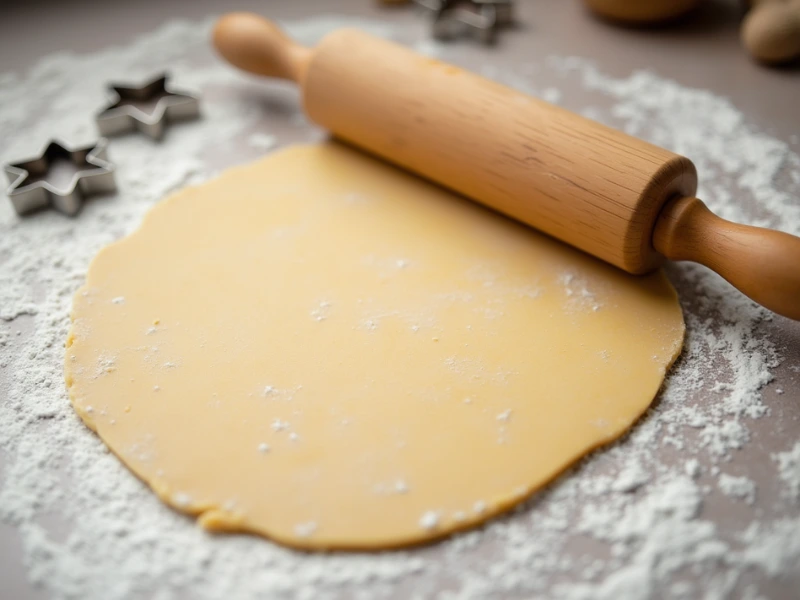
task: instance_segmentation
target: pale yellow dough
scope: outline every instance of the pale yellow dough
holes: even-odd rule
[[[331,143],[290,148],[174,195],[154,208],[136,233],[102,251],[91,264],[86,285],[76,295],[66,357],[66,378],[73,404],[82,418],[128,466],[174,508],[196,516],[207,529],[252,531],[296,547],[363,549],[393,547],[425,541],[477,523],[513,506],[590,450],[621,435],[647,409],[682,344],[684,325],[675,293],[662,273],[634,278],[471,203],[345,147]]]

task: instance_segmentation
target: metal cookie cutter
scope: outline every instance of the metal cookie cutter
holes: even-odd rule
[[[66,215],[73,216],[80,210],[84,197],[91,194],[113,192],[116,188],[113,165],[107,160],[106,140],[100,139],[97,143],[80,149],[70,149],[58,141],[51,141],[38,157],[22,162],[5,165],[5,171],[10,184],[7,193],[17,214],[22,215],[50,206]],[[62,182],[56,184],[59,174]]]
[[[200,115],[198,99],[192,95],[172,89],[167,83],[168,75],[163,74],[139,87],[110,86],[114,96],[112,103],[97,114],[96,123],[102,135],[110,136],[135,130],[139,130],[154,139],[159,139],[163,136],[166,123],[196,118]]]
[[[513,0],[415,0],[416,4],[426,9],[434,14],[433,27],[433,34],[437,39],[444,40],[452,39],[466,30],[476,33],[484,43],[490,44],[495,41],[497,31],[501,28],[513,24]]]

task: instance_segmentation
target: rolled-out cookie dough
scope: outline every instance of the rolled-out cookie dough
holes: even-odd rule
[[[476,524],[516,504],[590,450],[619,436],[646,410],[681,347],[685,327],[675,293],[661,272],[636,279],[518,224],[346,147],[330,143],[290,148],[173,195],[150,211],[138,232],[100,252],[90,267],[86,285],[76,294],[66,354],[66,378],[74,408],[116,454],[166,502],[211,529],[252,531],[296,547],[363,549],[393,547],[424,541]]]

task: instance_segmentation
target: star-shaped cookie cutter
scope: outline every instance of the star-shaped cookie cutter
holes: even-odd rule
[[[415,0],[417,5],[434,13],[432,29],[434,37],[443,41],[452,39],[466,30],[476,33],[485,44],[492,44],[495,40],[498,29],[513,24],[513,0]]]
[[[6,193],[19,216],[51,206],[66,215],[73,216],[79,212],[85,197],[91,194],[113,192],[116,188],[114,177],[114,167],[107,159],[107,141],[101,138],[94,144],[83,148],[71,149],[57,140],[50,141],[38,157],[15,163],[5,165],[4,169],[10,185]],[[60,161],[68,161],[76,169],[66,187],[58,187],[47,179],[52,167]]]
[[[168,74],[161,74],[139,87],[131,87],[111,84],[110,88],[113,97],[110,104],[96,115],[96,122],[101,135],[111,136],[135,130],[142,132],[154,139],[160,139],[163,135],[167,123],[197,118],[200,113],[198,99],[190,94],[173,89],[168,84]],[[150,107],[151,111],[147,111],[144,107]]]

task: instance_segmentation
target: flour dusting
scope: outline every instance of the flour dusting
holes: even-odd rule
[[[430,547],[377,554],[311,554],[296,552],[252,536],[210,534],[164,505],[84,426],[69,404],[61,370],[72,296],[83,282],[90,261],[101,248],[137,228],[147,210],[172,190],[204,180],[230,164],[251,160],[284,139],[313,140],[323,135],[304,120],[296,97],[278,83],[249,81],[213,57],[208,47],[210,23],[172,22],[130,44],[87,55],[62,53],[43,58],[29,72],[0,74],[0,161],[35,155],[53,134],[74,145],[92,141],[92,110],[105,104],[104,84],[123,73],[133,82],[169,67],[176,84],[201,94],[203,119],[170,127],[162,144],[134,134],[112,140],[108,154],[117,166],[118,194],[90,200],[76,220],[48,211],[23,220],[0,198],[0,520],[19,536],[28,580],[55,598],[374,598],[419,597],[466,598],[550,596],[569,599],[758,597],[760,589],[796,590],[800,577],[800,445],[779,414],[793,399],[767,393],[785,356],[770,334],[771,316],[704,268],[692,264],[671,265],[667,272],[680,292],[687,323],[686,347],[652,408],[625,439],[593,454],[509,515]],[[787,144],[755,128],[727,99],[643,72],[614,79],[580,58],[550,56],[513,71],[490,64],[467,66],[519,89],[571,108],[692,158],[701,174],[700,196],[722,217],[800,233],[800,158]],[[338,26],[355,26],[407,43],[428,54],[458,63],[458,50],[429,40],[422,26],[321,18],[288,24],[291,35],[308,44]],[[785,444],[759,463],[759,437],[772,430]],[[564,282],[577,301],[594,307],[593,289],[578,280]],[[574,86],[592,90],[596,104],[567,104]],[[436,528],[440,515],[434,511],[421,514],[420,527]],[[735,506],[739,519],[725,522],[716,507]],[[315,535],[315,522],[297,523],[297,536]],[[279,116],[265,114],[265,97],[271,97]],[[312,308],[312,317],[327,316],[330,305]],[[106,357],[96,374],[114,366],[114,357]],[[274,432],[287,430],[289,422],[275,421]],[[800,373],[800,364],[784,364],[788,373]],[[266,385],[264,397],[278,396],[278,390]],[[486,511],[486,503],[477,500],[473,513]],[[405,493],[405,483],[399,479],[393,492]],[[262,442],[256,450],[268,455],[269,445]],[[775,501],[760,502],[770,492]]]
[[[784,452],[774,454],[773,458],[777,464],[780,478],[783,482],[785,486],[785,495],[796,503],[800,505],[800,442],[797,442],[791,450]]]

